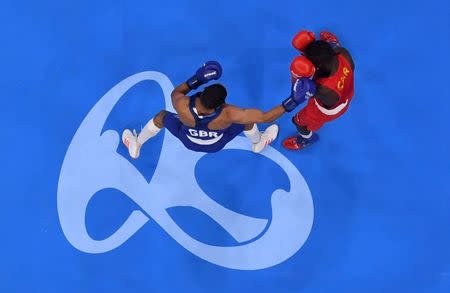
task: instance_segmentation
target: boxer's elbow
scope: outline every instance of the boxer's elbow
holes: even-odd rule
[[[266,119],[263,123],[271,123],[275,121],[277,119],[273,117],[270,117]]]
[[[172,99],[173,100],[180,96],[180,95],[184,95],[179,91],[176,90],[178,89],[174,89],[171,93],[171,97]]]
[[[259,115],[257,123],[270,123],[274,121],[275,121],[275,117],[269,112],[261,112],[261,114]]]
[[[185,96],[190,90],[190,89],[186,83],[183,83],[179,85],[171,92],[171,95],[172,99],[182,96]]]

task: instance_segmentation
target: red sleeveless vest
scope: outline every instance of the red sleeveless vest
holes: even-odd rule
[[[317,79],[316,83],[334,91],[339,96],[339,100],[336,106],[346,102],[347,100],[350,101],[354,94],[354,78],[353,71],[348,60],[341,54],[337,55],[339,63],[339,66],[337,70],[332,76],[324,78]]]

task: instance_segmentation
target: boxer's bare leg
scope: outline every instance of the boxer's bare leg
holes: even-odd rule
[[[261,134],[258,128],[256,123],[252,123],[250,124],[246,124],[244,129],[244,133],[247,138],[253,143],[251,144],[255,144],[259,142],[261,137]]]

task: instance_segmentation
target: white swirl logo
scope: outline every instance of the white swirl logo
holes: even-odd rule
[[[135,233],[151,218],[155,221],[176,241],[186,249],[200,258],[220,266],[234,269],[247,270],[263,269],[281,263],[295,254],[308,238],[313,222],[313,205],[309,188],[300,173],[290,161],[272,147],[268,147],[262,154],[280,166],[286,173],[290,181],[290,191],[276,189],[271,196],[272,220],[264,234],[260,236],[267,226],[269,220],[246,216],[223,207],[206,195],[198,185],[194,173],[197,162],[205,154],[192,152],[186,149],[176,138],[165,132],[159,161],[151,181],[147,182],[142,174],[125,158],[116,151],[120,141],[118,133],[112,130],[101,132],[107,118],[120,98],[132,87],[142,81],[151,80],[156,81],[162,87],[167,110],[173,111],[169,97],[174,85],[161,72],[147,71],[130,76],[115,86],[103,96],[91,110],[80,125],[69,146],[61,169],[57,194],[57,206],[61,227],[67,239],[75,248],[87,253],[104,253],[119,247]],[[88,234],[85,223],[85,216],[87,205],[96,192],[107,188],[117,189],[131,198],[146,214],[139,210],[133,211],[117,231],[104,240],[94,240]],[[252,242],[236,246],[214,246],[197,241],[180,228],[168,213],[167,209],[178,206],[188,206],[200,210],[220,225],[239,243],[246,242],[259,237]],[[238,136],[225,148],[249,151],[249,142],[243,137]],[[170,178],[178,179],[175,185]]]

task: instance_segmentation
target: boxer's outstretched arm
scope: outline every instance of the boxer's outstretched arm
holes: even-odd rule
[[[261,123],[266,123],[273,122],[281,116],[286,112],[282,105],[277,106],[266,112],[264,112],[258,109],[242,109],[231,105],[226,106],[226,113],[232,123],[242,124]]]
[[[242,109],[238,107],[230,105],[224,109],[227,114],[230,122],[240,124],[263,123],[272,122],[277,119],[286,112],[290,112],[291,111],[311,97],[316,93],[316,86],[313,80],[308,78],[299,76],[295,83],[291,86],[291,93],[289,97],[283,101],[281,105],[277,106],[266,112],[256,109]]]

